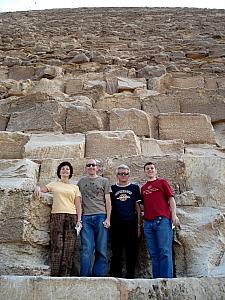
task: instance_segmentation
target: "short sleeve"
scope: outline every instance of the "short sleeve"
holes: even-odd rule
[[[53,182],[48,183],[50,184],[45,185],[48,191],[49,192],[53,192],[53,188],[54,184]]]
[[[164,179],[162,179],[163,186],[164,192],[168,200],[171,196],[172,198],[174,195],[173,191],[168,182]]]
[[[81,193],[78,185],[76,185],[75,188],[75,197],[81,197]]]

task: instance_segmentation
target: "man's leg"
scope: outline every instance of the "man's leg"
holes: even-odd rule
[[[123,228],[120,221],[118,220],[112,220],[111,225],[110,231],[111,235],[111,246],[112,254],[110,268],[110,275],[114,277],[122,277],[122,268],[123,248],[124,240]]]
[[[154,220],[152,221],[144,221],[144,232],[146,240],[148,252],[149,252],[152,262],[152,277],[155,278],[159,278],[159,263],[158,248],[156,234],[154,228]]]
[[[159,277],[162,278],[172,278],[173,276],[173,270],[172,249],[172,243],[173,237],[172,224],[170,220],[166,218],[161,218],[161,220],[158,226],[157,233],[157,237],[159,256]]]
[[[109,230],[104,227],[103,222],[105,221],[106,215],[107,214],[97,214],[96,216],[95,214],[94,227],[95,247],[95,260],[93,268],[93,273],[92,275],[97,277],[106,276],[108,269],[107,248],[108,235],[108,231]]]
[[[83,226],[81,232],[81,246],[80,267],[80,276],[92,276],[92,260],[94,249],[94,235],[93,220],[93,216],[83,216],[82,218]]]
[[[131,221],[128,221],[124,222],[124,226],[125,232],[124,236],[125,242],[125,248],[126,266],[126,278],[134,278],[137,256],[138,237],[137,234],[138,232],[137,221],[135,220]]]

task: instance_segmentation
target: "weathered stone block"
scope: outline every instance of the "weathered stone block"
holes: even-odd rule
[[[65,93],[69,95],[72,95],[82,91],[83,90],[84,80],[79,78],[75,78],[71,79],[68,79],[65,84]]]
[[[211,144],[216,144],[215,134],[209,117],[205,115],[201,114],[190,114],[169,113],[167,114],[163,114],[159,115],[159,139],[183,139],[185,143],[193,143],[193,144],[197,143],[202,144],[206,143]]]
[[[157,116],[161,113],[176,112],[180,112],[180,106],[179,101],[176,97],[169,95],[163,94],[159,94],[161,95],[155,95],[144,98],[142,104],[142,110],[150,114]]]
[[[128,91],[126,90],[132,91],[137,88],[147,88],[146,83],[146,79],[144,78],[132,78],[134,79],[128,78],[118,77],[118,90],[119,92],[124,91]]]
[[[7,125],[10,117],[9,115],[0,114],[0,130],[2,131],[6,130]]]
[[[110,115],[110,129],[111,131],[120,130],[133,130],[136,135],[139,136],[143,136],[150,137],[152,136],[151,131],[151,123],[150,118],[151,118],[148,114],[143,111],[136,109],[132,108],[128,109],[118,108],[116,108],[111,110]]]
[[[103,129],[103,125],[102,120],[100,116],[97,111],[89,107],[81,106],[72,106],[72,105],[68,108],[67,112],[65,128],[65,132],[70,133],[80,132],[83,133],[90,130],[101,130]]]
[[[163,155],[172,154],[183,155],[184,153],[184,141],[182,140],[168,140],[162,141],[164,140],[158,140],[150,138],[144,138],[141,140],[142,154],[144,156],[159,156]]]
[[[0,131],[0,144],[1,146],[0,159],[18,159],[23,157],[24,153],[24,146],[28,141],[30,137],[28,134],[25,134],[21,132],[12,132]]]
[[[94,108],[101,109],[110,110],[114,108],[131,108],[141,109],[141,104],[140,97],[136,96],[135,96],[131,93],[120,93],[110,96],[106,96],[99,99],[97,101],[94,105]]]
[[[32,79],[35,73],[35,68],[31,66],[23,66],[13,65],[9,70],[9,77],[10,79],[19,80],[17,81],[21,80]]]
[[[87,132],[86,137],[86,157],[91,157],[100,159],[104,157],[108,157],[109,153],[111,157],[116,156],[121,156],[138,155],[141,153],[140,142],[132,130],[127,130],[125,131],[91,131]]]
[[[12,160],[7,159],[5,160],[0,160],[0,189],[5,190],[13,191],[16,190],[33,191],[37,183],[38,173],[39,169],[39,165],[35,163],[28,159]]]
[[[204,88],[204,77],[200,76],[194,76],[190,77],[185,77],[181,78],[177,77],[178,78],[174,77],[171,81],[171,86],[179,89],[183,89],[198,88]]]
[[[75,134],[64,134],[66,135],[58,134],[52,134],[32,134],[30,140],[25,146],[25,150],[24,157],[32,159],[39,159],[39,160],[47,158],[56,158],[54,159],[60,158],[62,159],[75,157],[82,158],[84,157],[85,143],[85,135],[79,133]]]
[[[55,101],[50,101],[38,104],[34,107],[28,110],[13,113],[10,118],[10,120],[7,126],[7,131],[30,131],[34,132],[43,131],[63,131],[62,125],[64,125],[65,121],[65,113],[66,109],[59,103]]]
[[[50,80],[46,78],[43,78],[39,81],[38,81],[36,85],[31,89],[30,88],[29,94],[35,94],[33,93],[43,92],[48,94],[49,95],[61,95],[62,97],[64,90],[64,84],[63,80],[57,79]]]

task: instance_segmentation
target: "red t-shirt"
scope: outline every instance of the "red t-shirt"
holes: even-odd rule
[[[160,216],[165,217],[169,219],[171,219],[171,213],[168,201],[169,198],[173,196],[173,192],[171,188],[166,180],[161,178],[158,178],[153,181],[147,181],[141,188],[141,193],[144,203],[144,219],[147,220],[152,220]]]

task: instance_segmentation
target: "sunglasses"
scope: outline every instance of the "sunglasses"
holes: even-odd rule
[[[93,163],[88,163],[90,164],[86,164],[86,167],[96,167],[97,165]]]
[[[125,176],[129,176],[129,173],[120,172],[122,173],[117,173],[117,175]]]

